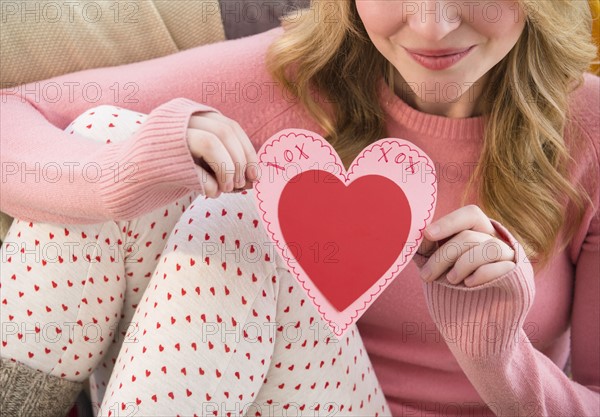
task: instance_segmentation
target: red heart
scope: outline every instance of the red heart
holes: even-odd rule
[[[298,176],[284,188],[279,204],[279,220],[283,235],[294,257],[336,309],[341,312],[374,284],[397,259],[406,242],[411,222],[411,212],[409,203],[402,189],[385,177],[374,175],[360,177],[348,187],[331,174],[322,172],[317,183],[312,172],[306,171]]]

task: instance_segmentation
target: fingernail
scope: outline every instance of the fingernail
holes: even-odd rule
[[[248,171],[249,175],[252,180],[256,180],[258,178],[258,174],[257,167],[254,165],[250,165]]]
[[[426,281],[431,277],[432,273],[431,267],[429,265],[425,265],[421,270],[420,275],[423,280]]]
[[[436,224],[435,224],[427,227],[427,230],[430,235],[433,236],[437,235],[440,231],[441,230],[439,226]]]

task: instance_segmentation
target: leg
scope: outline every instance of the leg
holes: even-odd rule
[[[127,346],[132,343],[137,343],[136,329],[131,320],[154,271],[171,231],[182,214],[197,195],[193,193],[170,204],[129,222],[117,222],[120,228],[122,240],[127,242],[125,246],[124,266],[125,288],[123,306],[120,316],[120,321],[107,352],[90,378],[91,399],[95,410],[99,407],[103,397],[118,354],[122,346]]]
[[[391,415],[356,327],[340,341],[333,336],[271,245],[263,228],[250,193],[224,194],[218,199],[197,198],[177,223],[133,319],[137,342],[127,345],[121,350],[100,411],[101,416],[130,415],[156,416],[161,415],[286,415],[289,408],[291,415],[334,415]]]
[[[109,253],[103,241],[118,236],[117,224],[111,223],[81,226],[71,225],[67,226],[29,223],[17,219],[13,222],[2,248],[1,294],[2,350],[3,376],[23,385],[17,386],[2,384],[2,407],[12,403],[11,416],[64,415],[88,376],[110,344],[109,334],[118,321],[122,305],[122,295],[125,287],[122,258],[117,255],[121,262],[111,262],[108,256],[95,259],[102,252]],[[23,401],[18,401],[20,395],[27,395]]]
[[[62,225],[14,221],[2,246],[2,259],[0,296],[1,302],[0,317],[2,325],[2,388],[0,403],[12,415],[58,415],[62,417],[81,388],[82,383],[97,366],[109,370],[123,339],[120,327],[125,328],[155,266],[168,234],[188,202],[196,195],[191,195],[160,210],[129,222],[109,222],[91,225]],[[137,129],[144,116],[111,106],[100,106],[78,117],[67,129],[103,142],[123,140]],[[44,396],[48,397],[48,404],[42,405]],[[114,127],[108,128],[110,118]],[[170,214],[162,213],[170,208]]]

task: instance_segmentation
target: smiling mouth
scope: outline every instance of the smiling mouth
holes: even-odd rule
[[[410,53],[416,54],[418,55],[430,57],[439,57],[456,55],[467,51],[475,45],[472,46],[464,48],[451,50],[447,49],[441,50],[424,50],[404,48]]]
[[[445,54],[441,55],[438,51],[411,50],[404,48],[411,57],[415,61],[424,67],[431,70],[443,70],[451,67],[470,53],[474,49],[476,45],[474,45],[468,48],[447,54],[447,50],[439,50]],[[437,53],[436,55],[425,55],[422,53]]]

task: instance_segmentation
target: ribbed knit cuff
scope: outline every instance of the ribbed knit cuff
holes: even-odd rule
[[[81,382],[73,382],[32,369],[22,363],[2,358],[0,365],[0,415],[14,417],[64,417],[72,407],[83,385]]]
[[[515,251],[515,268],[491,281],[476,287],[466,287],[462,282],[456,285],[449,282],[445,275],[430,283],[422,283],[430,314],[436,325],[446,342],[453,350],[457,350],[470,357],[486,357],[505,353],[517,343],[529,343],[521,330],[526,316],[534,300],[535,290],[533,269],[526,256],[524,249],[504,227],[495,220],[491,220],[496,230]],[[420,269],[424,265],[428,258],[418,254],[413,258]]]
[[[131,140],[125,142],[106,145],[101,165],[103,175],[97,183],[98,190],[113,219],[118,220],[131,219],[169,203],[194,191],[204,194],[204,189],[195,167],[195,163],[187,144],[187,129],[191,115],[198,112],[218,111],[210,107],[184,98],[177,98],[166,103],[153,110]]]

